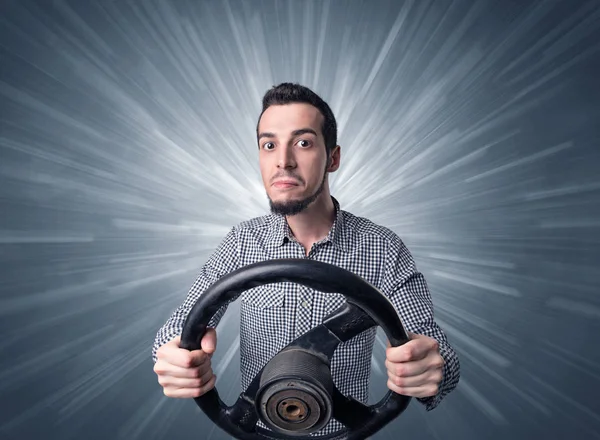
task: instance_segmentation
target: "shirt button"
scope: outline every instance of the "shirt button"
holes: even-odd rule
[[[308,308],[309,306],[308,302],[307,301],[303,301],[302,304],[303,307]]]

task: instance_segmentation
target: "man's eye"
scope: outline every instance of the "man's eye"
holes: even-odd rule
[[[297,143],[302,147],[306,147],[310,146],[310,142],[306,140],[301,140]]]
[[[274,147],[273,143],[269,142],[268,142],[263,145],[264,150],[265,149],[271,149],[269,148]]]

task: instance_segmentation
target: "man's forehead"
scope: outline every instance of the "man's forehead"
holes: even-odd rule
[[[262,115],[258,126],[259,132],[263,131],[276,132],[290,132],[300,128],[309,127],[316,129],[320,129],[323,120],[323,116],[317,108],[309,104],[299,103],[292,103],[294,104],[274,105],[268,108]]]

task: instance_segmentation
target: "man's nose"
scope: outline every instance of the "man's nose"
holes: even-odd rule
[[[290,168],[296,168],[296,163],[294,154],[292,146],[284,145],[279,149],[278,156],[278,167],[283,169]]]

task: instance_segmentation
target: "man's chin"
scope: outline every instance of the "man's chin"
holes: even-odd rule
[[[271,212],[274,214],[289,216],[297,215],[303,211],[315,200],[308,199],[296,199],[276,200],[276,201],[269,199]]]

